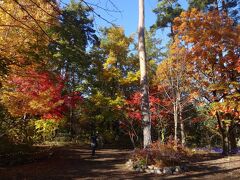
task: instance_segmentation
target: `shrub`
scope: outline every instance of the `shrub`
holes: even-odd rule
[[[169,141],[165,144],[164,144],[160,142],[156,142],[151,145],[152,157],[155,163],[155,165],[159,167],[170,166],[180,165],[183,160],[186,160],[189,154],[189,152],[187,149],[180,145],[179,144],[175,145],[176,144],[172,141]]]
[[[131,154],[131,158],[133,161],[133,167],[135,168],[148,165],[149,164],[151,164],[148,162],[152,160],[148,158],[151,158],[150,153],[147,149],[135,149],[133,153]]]
[[[43,119],[34,121],[35,129],[35,137],[36,139],[40,139],[40,141],[53,140],[53,138],[54,138],[56,134],[56,130],[58,129],[58,125],[59,123],[57,121],[53,120],[41,120]]]
[[[180,145],[176,145],[173,141],[169,141],[165,144],[158,141],[159,142],[156,142],[152,143],[150,147],[145,149],[137,149],[132,153],[131,158],[133,160],[134,164],[135,167],[139,167],[143,165],[154,165],[158,167],[174,166],[179,165],[184,161],[188,159],[186,158],[191,155],[191,153],[189,149],[183,147]]]

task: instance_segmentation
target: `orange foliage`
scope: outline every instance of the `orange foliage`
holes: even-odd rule
[[[187,48],[187,60],[190,65],[188,71],[191,76],[195,94],[197,89],[200,96],[204,97],[210,104],[213,112],[219,111],[222,112],[222,118],[225,118],[228,113],[234,116],[234,115],[239,114],[240,109],[239,100],[240,95],[239,92],[240,87],[239,82],[239,58],[240,26],[233,26],[233,20],[225,14],[218,11],[213,11],[206,13],[200,12],[194,9],[182,13],[181,16],[174,20],[175,25],[174,28],[176,42],[177,46],[183,46]],[[235,116],[238,120],[240,118]]]

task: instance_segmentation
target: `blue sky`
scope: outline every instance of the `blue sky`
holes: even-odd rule
[[[101,15],[105,17],[109,20],[113,20],[116,24],[124,28],[126,32],[127,36],[137,31],[138,19],[138,0],[112,0],[116,6],[121,12],[122,13],[111,13],[112,17],[108,14],[106,12],[99,10],[101,9],[96,9]],[[152,13],[152,9],[157,6],[157,0],[146,0],[145,5],[145,13],[146,17],[145,19],[146,27],[150,27],[155,21],[156,20],[156,16]],[[109,3],[106,5],[107,0],[101,0],[101,5],[107,8],[114,8]],[[108,24],[99,18],[97,18],[97,22],[96,22],[98,26],[100,25],[109,26],[109,24]],[[88,0],[89,2],[95,0]]]
[[[125,30],[126,35],[130,35],[133,33],[137,32],[138,16],[138,0],[111,0],[114,4],[121,12],[122,13],[118,13],[114,12],[107,13],[99,8],[95,7],[95,11],[107,20],[112,21],[117,25],[124,28]],[[145,22],[146,28],[148,28],[155,23],[156,20],[156,16],[152,11],[157,5],[158,0],[145,0]],[[85,0],[85,1],[93,4],[97,4],[97,5],[107,9],[114,10],[115,10],[115,7],[111,4],[109,0]],[[110,26],[112,26],[100,18],[99,17],[95,17],[95,28],[99,29],[101,27]],[[165,41],[167,40],[166,32],[160,32],[164,34],[162,34],[162,40]],[[186,9],[186,1],[188,0],[180,0],[180,2]],[[61,0],[68,4],[69,0],[68,0]]]

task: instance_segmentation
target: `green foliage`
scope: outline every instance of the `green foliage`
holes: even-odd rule
[[[105,141],[110,142],[114,142],[114,140],[119,134],[119,120],[121,120],[124,115],[121,111],[120,107],[124,106],[124,99],[131,94],[132,90],[136,88],[139,81],[138,61],[136,57],[130,53],[130,47],[133,42],[133,38],[126,36],[122,28],[111,27],[103,30],[103,35],[100,47],[94,47],[91,52],[92,60],[92,64],[90,70],[91,73],[84,86],[88,89],[87,94],[88,94],[82,107],[82,111],[80,123],[84,129],[90,134],[95,131],[97,131],[103,136]]]
[[[199,10],[203,10],[208,11],[206,10],[211,9],[215,6],[216,9],[217,5],[215,4],[216,0],[188,0],[189,5],[189,9],[194,8],[198,9]]]
[[[159,0],[159,2],[157,6],[153,11],[157,16],[157,20],[155,24],[151,27],[154,28],[162,28],[171,27],[171,32],[169,35],[169,36],[173,36],[172,28],[173,24],[173,20],[180,15],[183,10],[179,3],[178,4],[178,0]]]
[[[57,129],[58,129],[58,122],[57,122],[54,120],[36,120],[35,122],[34,120],[35,132],[35,136],[36,138],[40,138],[43,141],[49,140],[53,140],[54,136],[55,137]]]
[[[15,118],[17,119],[10,119],[6,122],[5,120],[4,127],[4,133],[8,138],[10,141],[16,144],[24,143],[28,144],[32,144],[33,143],[33,139],[32,138],[34,134],[34,126],[26,121],[24,121],[20,118]]]
[[[148,77],[150,82],[148,83],[152,84],[153,82],[154,77],[157,69],[158,64],[161,62],[165,55],[164,54],[162,51],[163,51],[163,47],[161,47],[161,39],[157,38],[156,35],[156,31],[154,30],[150,30],[152,31],[145,31],[145,38],[146,54],[148,61],[147,60],[148,66]]]
[[[230,17],[234,20],[235,24],[235,25],[239,24],[240,17],[239,12],[239,8],[240,4],[238,0],[223,0],[220,2],[216,0],[188,0],[189,4],[189,9],[194,8],[199,9],[197,10],[201,10],[205,12],[206,12],[218,9],[219,11],[227,13],[229,17]]]
[[[216,128],[217,127],[217,123],[215,117],[214,117],[209,114],[209,108],[211,108],[207,105],[203,106],[198,106],[197,108],[193,107],[189,107],[192,109],[190,113],[191,113],[191,120],[186,123],[185,124],[186,132],[187,138],[186,136],[187,147],[195,148],[196,147],[214,147],[219,146],[221,142],[220,140],[221,136]]]
[[[78,75],[78,77],[82,79],[84,74],[87,69],[89,65],[89,58],[86,52],[87,46],[93,44],[97,43],[98,39],[93,28],[93,23],[89,16],[89,8],[85,7],[80,3],[76,3],[72,1],[69,5],[62,9],[62,13],[60,17],[60,24],[52,28],[51,32],[56,36],[56,42],[51,44],[50,49],[52,53],[55,60],[52,65],[57,67],[59,69],[66,69],[66,73],[72,70]]]
[[[88,52],[91,48],[96,47],[99,43],[93,25],[93,21],[90,15],[91,8],[87,7],[80,2],[71,1],[66,7],[62,8],[62,12],[60,18],[59,16],[60,21],[59,25],[51,28],[51,33],[56,36],[56,41],[51,44],[50,49],[51,54],[52,52],[53,60],[49,64],[53,70],[59,72],[63,77],[65,81],[65,86],[63,94],[74,94],[74,92],[79,91],[84,95],[88,95],[90,90],[91,84],[96,80],[94,72],[92,68],[94,67],[92,59],[92,54]],[[80,120],[79,117],[83,117],[82,112],[82,107],[78,106],[75,109],[71,108],[64,114],[66,122],[62,128],[64,132],[67,131],[73,136],[79,134],[80,132],[79,122],[84,120]]]

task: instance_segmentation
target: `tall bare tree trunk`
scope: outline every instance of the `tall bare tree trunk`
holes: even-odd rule
[[[139,0],[139,15],[138,34],[138,47],[140,66],[140,71],[141,75],[140,79],[141,93],[142,97],[141,102],[141,108],[143,119],[143,142],[144,148],[151,144],[151,123],[149,105],[149,90],[147,74],[147,65],[146,58],[145,41],[144,32],[145,28],[144,21],[145,17],[144,10],[144,0]]]

